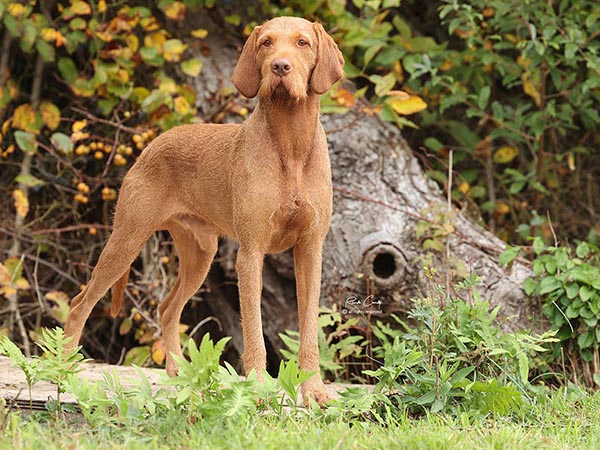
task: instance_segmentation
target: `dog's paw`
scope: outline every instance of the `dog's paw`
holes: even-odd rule
[[[178,374],[178,366],[171,358],[167,358],[166,367],[166,371],[169,377],[176,377]]]
[[[307,406],[311,405],[309,399],[314,400],[318,405],[322,407],[326,405],[329,401],[334,400],[328,389],[320,379],[310,380],[302,384],[302,389],[301,387],[304,403]]]

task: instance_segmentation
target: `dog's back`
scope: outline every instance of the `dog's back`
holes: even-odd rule
[[[177,214],[193,214],[203,218],[218,228],[223,235],[231,235],[231,213],[232,203],[231,194],[232,156],[239,134],[240,124],[190,124],[176,127],[162,134],[145,149],[124,179],[119,196],[117,210],[129,203],[128,207],[136,207],[131,204],[140,204],[145,208],[148,219],[154,221],[160,216],[165,220]]]

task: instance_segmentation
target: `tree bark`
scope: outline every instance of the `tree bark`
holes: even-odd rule
[[[364,104],[355,106],[349,113],[322,116],[322,122],[328,137],[334,187],[334,215],[324,251],[321,304],[325,306],[335,305],[348,315],[361,314],[365,317],[384,320],[389,314],[407,312],[411,306],[410,299],[421,293],[426,294],[431,282],[425,276],[423,265],[436,267],[445,286],[447,273],[465,277],[474,272],[483,280],[478,289],[491,306],[501,306],[498,317],[505,329],[513,330],[530,326],[530,310],[521,286],[531,272],[526,263],[518,261],[509,269],[500,268],[497,258],[505,246],[503,242],[447,204],[440,189],[424,173],[398,128],[366,113]],[[198,96],[197,106],[201,117],[214,118],[222,112],[213,105],[223,104],[221,95],[232,95],[227,108],[252,107],[255,102],[237,97],[230,76],[243,43],[236,41],[212,23],[203,22],[199,25],[209,30],[209,37],[204,41],[199,56],[203,61],[203,73],[194,80]],[[267,348],[279,349],[283,344],[278,335],[286,329],[298,329],[292,255],[287,253],[267,256],[265,263],[262,308]],[[235,280],[235,242],[223,241],[217,268],[210,274],[208,299],[198,311],[218,317],[222,333],[233,336],[234,350],[241,354],[240,324],[236,315],[240,308],[231,281]],[[423,245],[428,237],[437,243],[438,251],[424,250]],[[372,294],[371,301],[382,301],[371,305],[364,300]],[[237,120],[225,115],[225,120]],[[417,239],[418,228],[422,237]]]

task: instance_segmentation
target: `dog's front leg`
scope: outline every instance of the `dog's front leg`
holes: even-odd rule
[[[236,269],[238,276],[238,284],[244,345],[243,360],[246,376],[254,369],[260,382],[263,372],[266,367],[266,351],[263,334],[261,315],[262,273],[264,255],[257,251],[247,249],[242,245],[237,253]]]
[[[318,312],[321,284],[322,252],[322,242],[317,239],[308,239],[297,244],[294,249],[294,260],[297,291],[300,335],[299,366],[306,371],[317,371],[314,375],[302,385],[302,391],[305,402],[311,397],[321,405],[331,399],[327,389],[323,383],[320,372],[318,340]]]

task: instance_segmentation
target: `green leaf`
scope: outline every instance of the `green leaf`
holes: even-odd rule
[[[29,174],[19,174],[15,179],[16,182],[21,183],[28,187],[32,188],[44,185],[44,181],[41,180]]]
[[[155,88],[143,101],[141,105],[143,112],[148,114],[153,112],[161,106],[167,103],[170,98],[169,95]]]
[[[566,292],[567,298],[571,300],[575,298],[579,293],[579,285],[578,285],[574,283],[569,283],[566,287]]]
[[[545,247],[544,241],[539,237],[535,237],[533,243],[533,249],[537,256],[538,255],[539,255],[544,251]]]
[[[485,109],[488,103],[490,97],[491,91],[491,90],[489,86],[484,86],[480,91],[478,98],[478,107],[483,110]]]
[[[585,333],[579,335],[577,339],[577,343],[580,349],[585,349],[589,347],[593,344],[594,340],[594,336],[593,334],[589,332],[585,332]]]
[[[384,45],[383,43],[378,43],[374,45],[369,47],[365,52],[364,57],[364,62],[363,67],[367,67],[368,65],[381,49]]]
[[[579,295],[581,299],[581,300],[585,302],[589,300],[595,292],[595,290],[591,287],[586,285],[582,285],[579,290]]]
[[[529,370],[529,360],[527,356],[524,352],[522,352],[517,354],[517,359],[519,374],[520,377],[522,382],[526,383],[528,382]]]
[[[544,295],[554,291],[562,287],[562,282],[555,277],[547,277],[542,279],[538,286],[539,288],[538,295]]]
[[[60,151],[65,154],[70,154],[73,152],[74,144],[71,140],[70,137],[62,133],[56,132],[58,133],[53,133],[51,137],[51,141],[52,145]]]
[[[15,140],[19,148],[24,151],[30,153],[35,153],[38,145],[36,141],[34,133],[19,131],[15,131],[14,134]]]
[[[392,72],[383,77],[379,75],[373,75],[369,77],[369,80],[375,84],[375,94],[379,97],[385,96],[394,86],[396,82],[395,76]]]
[[[55,57],[55,48],[48,43],[40,39],[36,40],[36,48],[39,54],[46,63],[54,61]]]
[[[143,366],[150,357],[150,346],[141,346],[139,347],[133,347],[126,353],[123,364],[126,365],[130,365]]]
[[[518,246],[507,246],[506,250],[499,256],[499,264],[503,267],[507,266],[512,263],[519,253],[522,247]]]
[[[576,253],[579,258],[585,258],[589,255],[590,251],[590,249],[589,245],[585,242],[581,242],[577,247],[576,249]]]
[[[58,60],[58,69],[60,74],[68,83],[72,83],[77,79],[78,73],[76,66],[72,59],[67,57],[63,57]]]
[[[528,296],[532,294],[535,290],[536,284],[535,280],[531,277],[529,278],[528,278],[524,281],[523,286],[525,292]]]
[[[181,68],[183,72],[187,75],[191,77],[196,77],[200,74],[202,67],[202,61],[196,58],[192,58],[181,63]]]

